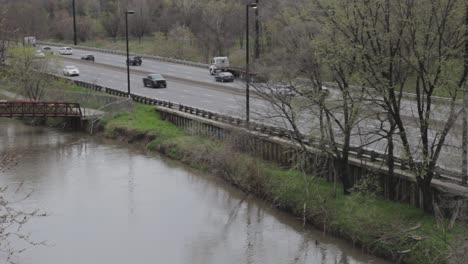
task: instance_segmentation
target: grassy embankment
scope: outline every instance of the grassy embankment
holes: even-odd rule
[[[451,231],[446,230],[446,220],[438,223],[433,217],[425,214],[420,210],[407,205],[386,201],[373,196],[358,194],[344,196],[339,193],[335,196],[333,184],[309,175],[305,178],[299,171],[283,169],[277,166],[234,151],[227,145],[210,139],[190,136],[171,124],[161,120],[152,107],[137,104],[134,112],[121,114],[106,123],[106,135],[112,138],[124,138],[128,140],[145,139],[149,142],[147,148],[154,151],[158,151],[174,159],[179,160],[192,166],[212,173],[223,178],[246,192],[251,193],[269,201],[274,205],[302,218],[305,204],[307,221],[326,231],[348,239],[362,246],[372,253],[389,256],[400,251],[410,250],[405,254],[404,263],[446,263],[450,245],[455,246],[456,235],[467,234],[467,229],[459,225]]]

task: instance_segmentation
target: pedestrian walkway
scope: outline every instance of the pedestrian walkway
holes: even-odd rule
[[[83,118],[86,118],[100,116],[104,115],[106,112],[99,110],[87,108],[80,107],[81,109],[81,113]],[[29,99],[21,95],[11,92],[4,90],[0,90],[0,94],[1,94],[9,98],[11,98],[15,100],[21,100],[28,101]]]

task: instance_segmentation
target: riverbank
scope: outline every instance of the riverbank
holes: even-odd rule
[[[463,239],[468,233],[465,227],[457,225],[449,231],[447,220],[437,220],[433,217],[425,214],[420,210],[407,205],[385,201],[371,194],[357,193],[347,197],[341,194],[339,186],[335,188],[334,184],[310,175],[304,175],[298,171],[283,169],[277,166],[235,151],[232,146],[206,138],[190,136],[170,123],[163,121],[153,107],[136,104],[134,113],[121,113],[105,123],[104,136],[135,144],[141,144],[152,151],[156,151],[194,167],[217,175],[246,192],[266,200],[276,207],[290,212],[304,221],[324,231],[347,239],[370,253],[406,263],[465,263],[463,262],[453,262],[459,250],[466,246]]]

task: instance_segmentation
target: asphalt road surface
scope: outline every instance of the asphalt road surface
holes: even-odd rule
[[[216,83],[207,69],[152,60],[143,59],[143,64],[139,66],[131,66],[131,92],[140,95],[169,101],[225,114],[241,117],[245,117],[245,83],[237,80],[232,83]],[[127,91],[127,80],[125,60],[125,56],[79,50],[73,49],[73,55],[60,55],[62,62],[57,71],[61,74],[61,66],[74,65],[80,69],[80,76],[71,78],[125,91]],[[363,144],[368,144],[367,148],[385,152],[386,144],[385,140],[373,142],[377,136],[367,133],[379,129],[381,123],[376,120],[368,119],[361,122],[352,139],[352,145],[359,146]],[[449,136],[441,154],[439,165],[452,169],[461,170],[461,135],[455,129]],[[279,126],[287,127],[286,123],[276,116],[276,112],[269,102],[251,95],[250,102],[252,120]],[[164,89],[145,88],[141,79],[149,73],[160,73],[168,79],[168,87]],[[318,120],[309,114],[304,114],[298,121],[302,131],[307,132],[318,133],[313,129],[318,127]],[[407,132],[410,137],[414,153],[419,152],[421,142],[419,136],[420,134],[416,126],[410,126]],[[416,110],[416,105],[411,100],[403,100],[404,112],[411,117]],[[434,119],[443,121],[446,116],[447,107],[435,105],[438,111],[434,111]],[[80,56],[92,53],[95,57],[96,63],[80,60]],[[397,154],[401,154],[399,144],[399,137],[396,135],[397,146],[396,150]],[[436,132],[432,131],[431,139],[437,138]],[[414,120],[407,119],[410,125]],[[52,47],[57,52],[58,48]]]

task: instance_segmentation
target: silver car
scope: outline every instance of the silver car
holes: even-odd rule
[[[73,66],[66,66],[63,68],[63,72],[64,76],[79,76],[80,73],[77,67]]]

